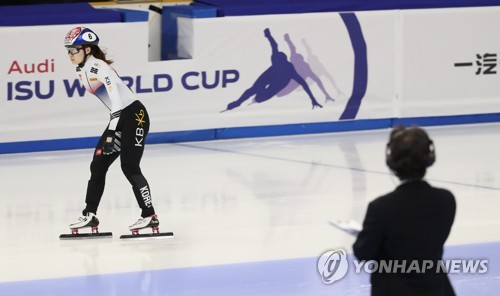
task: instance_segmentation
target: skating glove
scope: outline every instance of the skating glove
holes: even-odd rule
[[[109,155],[113,153],[115,136],[115,131],[113,130],[107,130],[105,136],[102,152],[105,155]]]

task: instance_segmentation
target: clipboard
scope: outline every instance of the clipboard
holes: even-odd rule
[[[358,222],[353,220],[344,221],[346,220],[331,220],[330,219],[329,224],[336,228],[341,230],[354,236],[357,236],[362,229],[362,225]]]

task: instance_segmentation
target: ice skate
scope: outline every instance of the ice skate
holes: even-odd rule
[[[133,224],[129,228],[133,235],[123,235],[119,238],[125,239],[126,238],[147,238],[156,237],[173,236],[173,233],[171,232],[160,233],[159,228],[159,221],[156,214],[151,216],[140,218]],[[147,228],[151,228],[152,233],[146,234],[139,234],[139,231]]]
[[[130,226],[129,227],[129,228],[134,236],[135,235],[139,234],[139,230],[151,227],[153,233],[159,233],[159,221],[156,214],[151,216],[138,219],[135,223]]]
[[[112,237],[112,233],[110,232],[99,233],[98,227],[99,221],[95,214],[91,213],[86,213],[78,218],[75,222],[70,224],[69,227],[71,230],[71,234],[61,234],[59,239],[65,239],[86,238],[95,238]],[[91,228],[91,233],[79,233],[79,230],[84,228]]]
[[[98,233],[98,229],[99,221],[94,213],[87,213],[86,214],[79,217],[75,222],[70,224],[69,226],[70,230],[71,228],[72,234],[78,234],[78,230],[84,228],[90,227],[92,229],[92,233]]]

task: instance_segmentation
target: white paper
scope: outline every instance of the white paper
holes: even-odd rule
[[[328,222],[333,226],[339,229],[352,235],[357,236],[362,229],[362,225],[358,222],[353,220],[346,221],[338,220],[332,220]]]

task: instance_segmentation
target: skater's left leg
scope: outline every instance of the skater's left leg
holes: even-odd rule
[[[103,145],[106,134],[106,130],[101,137],[94,151],[93,159],[90,166],[91,176],[87,186],[87,190],[85,202],[86,202],[86,207],[83,211],[83,217],[90,213],[96,214],[100,202],[104,191],[106,176],[108,169],[115,160],[117,159],[119,152],[116,152],[110,155],[103,155],[101,149]]]
[[[123,172],[132,186],[138,204],[142,211],[141,214],[142,217],[148,217],[154,215],[155,211],[152,203],[150,187],[140,168],[140,163],[144,150],[144,145],[150,126],[148,113],[143,105],[138,100],[123,110],[121,117],[123,121],[122,140],[121,152],[120,156],[121,160],[121,167]]]
[[[103,145],[107,129],[106,130],[101,137],[94,151],[94,156],[90,166],[91,176],[87,186],[86,199],[85,197],[86,207],[82,212],[82,216],[78,217],[76,221],[70,224],[73,234],[77,233],[79,228],[91,227],[93,232],[97,232],[97,228],[99,224],[99,221],[96,216],[97,211],[104,191],[106,175],[109,167],[117,159],[119,152],[114,153],[110,155],[103,155],[101,149]]]

